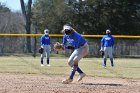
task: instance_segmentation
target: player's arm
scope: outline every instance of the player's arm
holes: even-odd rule
[[[66,36],[63,37],[63,41],[62,45],[63,45],[65,49],[74,49],[74,47],[72,46],[67,46],[66,43],[67,45],[67,40]]]
[[[65,46],[66,49],[76,49],[72,46]]]
[[[40,40],[41,48],[43,48],[43,41],[44,43],[43,38],[42,36]]]
[[[49,35],[49,42],[51,45],[51,39]]]
[[[61,45],[66,49],[76,49],[72,46],[69,46],[62,44]]]
[[[66,46],[67,42],[67,39],[65,35],[64,35],[63,39],[63,43],[61,45],[65,48],[63,49],[68,49],[67,44]]]
[[[100,53],[103,58],[104,54],[104,38],[102,38],[101,41],[101,46]]]
[[[112,48],[114,45],[114,38],[112,36]]]
[[[104,51],[104,36],[101,40],[101,47],[100,51]]]
[[[43,54],[44,49],[43,48],[43,37],[40,38],[40,43],[41,45],[38,51],[40,54]]]

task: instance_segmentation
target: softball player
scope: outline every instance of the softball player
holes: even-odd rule
[[[79,77],[77,81],[81,81],[83,77],[87,76],[86,75],[80,68],[78,65],[79,61],[85,56],[88,55],[89,51],[89,47],[86,40],[77,32],[75,31],[74,30],[70,25],[64,25],[63,28],[63,30],[62,30],[64,34],[63,39],[63,44],[66,49],[74,49],[73,53],[71,55],[68,60],[68,64],[71,68],[71,73],[68,79],[63,80],[62,83],[67,84],[73,81],[73,77],[74,77],[76,70],[79,74]],[[67,44],[67,43],[70,45],[69,47]]]
[[[46,29],[44,30],[44,34],[41,38],[41,46],[43,49],[44,50],[42,54],[41,55],[41,66],[45,66],[43,64],[43,59],[46,55],[47,62],[47,66],[50,66],[49,62],[50,63],[49,61],[51,60],[49,60],[50,56],[51,46],[50,48],[51,41],[50,43],[49,31],[50,30]]]
[[[106,67],[107,56],[109,55],[109,56],[111,63],[112,68],[114,66],[113,61],[112,46],[113,48],[114,43],[114,39],[111,34],[111,32],[108,28],[106,31],[106,35],[101,39],[101,50],[99,51],[104,51],[104,62],[103,66]]]

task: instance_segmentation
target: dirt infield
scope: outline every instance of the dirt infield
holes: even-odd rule
[[[67,77],[65,76],[47,75],[38,75],[32,74],[34,75],[18,74],[7,74],[1,73],[0,76],[0,93],[140,93],[140,80],[125,79],[113,78],[92,77],[86,76],[80,83],[76,82],[76,79],[79,77],[77,76],[75,77],[73,82],[70,84],[62,84],[61,81]]]

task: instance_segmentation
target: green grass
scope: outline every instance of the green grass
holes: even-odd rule
[[[49,67],[46,66],[42,67],[40,65],[40,58],[38,57],[34,58],[30,56],[26,57],[27,56],[20,57],[22,56],[4,56],[0,57],[0,73],[11,73],[28,74],[41,74],[50,75],[48,74],[55,75],[69,75],[70,71],[71,68],[67,65],[67,59],[69,58],[63,57],[51,57],[50,62],[51,60],[51,66]],[[114,60],[115,67],[112,68],[110,65],[110,61],[108,59],[107,64],[107,68],[103,68],[102,66],[103,60],[102,58],[85,58],[80,61],[79,65],[84,72],[89,76],[98,77],[106,77],[123,78],[127,78],[140,79],[140,59],[122,59],[124,58],[120,59],[118,58]],[[45,59],[43,60],[46,61]],[[45,63],[47,62],[43,62]]]

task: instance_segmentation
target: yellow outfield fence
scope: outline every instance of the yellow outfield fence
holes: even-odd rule
[[[41,36],[44,34],[0,34],[0,36],[32,36],[33,37],[37,36]],[[118,38],[122,38],[135,39],[140,39],[140,36],[136,36],[126,35],[113,35],[113,37]],[[92,38],[100,38],[104,36],[102,35],[82,35],[83,37]],[[63,37],[63,34],[49,34],[50,37]]]

